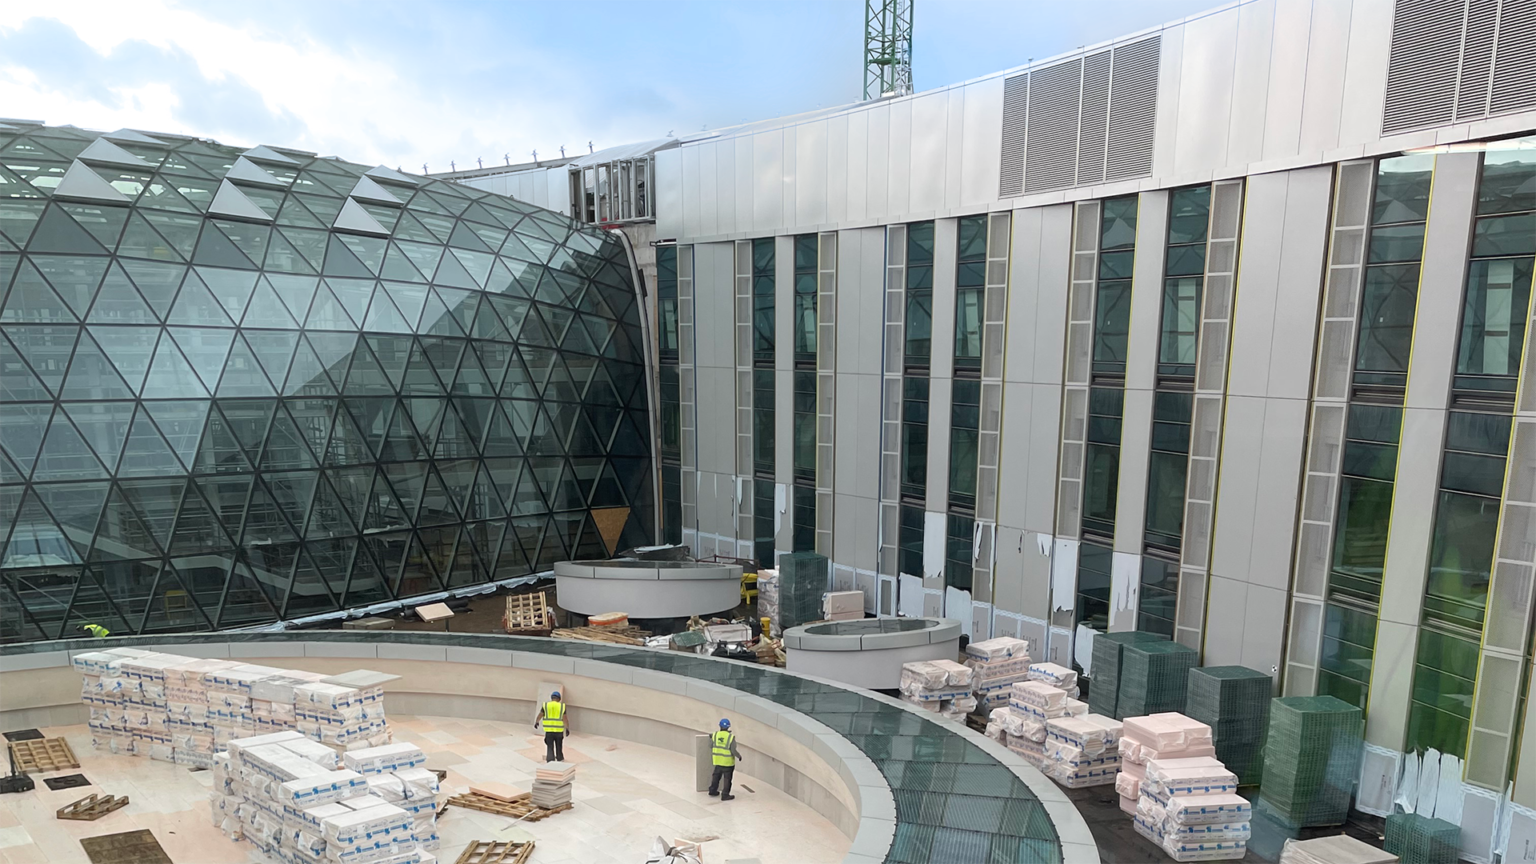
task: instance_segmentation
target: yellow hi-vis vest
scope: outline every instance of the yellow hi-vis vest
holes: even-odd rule
[[[556,701],[550,701],[545,703],[543,712],[544,716],[542,722],[543,732],[565,732],[565,726],[564,721],[565,703]]]
[[[726,730],[720,730],[712,734],[712,761],[715,766],[734,767],[735,759],[731,749],[734,742],[734,734]]]

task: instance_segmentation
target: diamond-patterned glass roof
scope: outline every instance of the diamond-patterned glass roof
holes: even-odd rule
[[[546,570],[558,559],[592,557],[651,541],[652,502],[643,344],[626,254],[618,240],[557,214],[484,191],[275,147],[237,148],[176,136],[12,124],[0,133],[0,641],[58,638],[93,622],[118,633],[219,629],[289,619]],[[600,533],[592,512],[623,508],[622,530]]]

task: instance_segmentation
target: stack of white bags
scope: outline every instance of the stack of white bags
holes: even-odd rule
[[[1117,747],[1121,725],[1111,718],[1088,714],[1087,704],[1075,698],[1078,692],[1075,672],[1057,664],[1042,663],[1026,666],[1026,680],[1010,684],[1008,705],[991,710],[988,734],[1004,743],[1061,784],[1073,788],[1114,783],[1120,760]]]
[[[1122,812],[1137,814],[1141,783],[1146,779],[1146,763],[1150,760],[1215,756],[1210,727],[1178,713],[1170,712],[1139,717],[1126,718],[1119,747],[1122,760],[1121,772],[1116,781]]]
[[[229,749],[215,756],[210,804],[213,822],[232,839],[246,839],[266,854],[286,864],[433,864],[440,841],[434,825],[440,796],[436,775],[422,767],[426,758],[418,748],[404,744],[354,750],[339,756],[336,750],[291,730],[229,741]]]
[[[943,715],[947,719],[962,720],[965,715],[975,710],[978,703],[972,695],[972,668],[950,660],[908,662],[903,664],[900,681],[901,699],[920,705],[926,710]]]
[[[1159,846],[1177,862],[1241,860],[1251,833],[1251,804],[1237,794],[1238,780],[1215,756],[1209,726],[1172,712],[1125,719],[1119,747],[1123,762],[1122,771],[1115,781],[1122,808],[1131,811],[1136,831]]]
[[[383,745],[391,741],[384,712],[382,682],[390,677],[362,670],[339,676],[150,652],[129,647],[77,654],[72,663],[82,675],[82,700],[90,709],[89,725],[94,746],[117,754],[136,755],[201,768],[212,768],[214,757],[233,740],[276,731],[295,730],[337,752]]]
[[[1009,637],[997,637],[992,639],[969,643],[966,648],[964,664],[972,669],[972,690],[982,710],[988,711],[1008,704],[1012,685],[1026,678],[1031,663],[1026,640]]]

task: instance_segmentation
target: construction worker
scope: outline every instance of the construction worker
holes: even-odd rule
[[[708,793],[712,797],[719,796],[722,801],[734,800],[734,796],[730,793],[735,765],[742,757],[736,745],[735,735],[730,730],[730,721],[722,718],[719,722],[719,730],[711,735],[713,769]]]
[[[534,720],[534,729],[543,729],[546,745],[546,762],[563,762],[563,739],[566,734],[566,707],[562,700],[561,693],[557,691],[551,694],[550,701],[541,704]]]
[[[86,631],[96,638],[104,638],[108,636],[110,631],[106,628],[100,625],[94,624],[85,624],[81,629]]]

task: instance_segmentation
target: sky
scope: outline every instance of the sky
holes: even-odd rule
[[[18,4],[0,20],[0,116],[109,131],[124,127],[212,138],[231,145],[278,145],[416,172],[518,162],[589,150],[728,126],[860,101],[864,4],[858,0],[543,2],[268,0],[259,3],[93,0],[63,2]],[[916,90],[929,90],[1028,63],[1204,11],[1221,0],[915,0],[913,61]]]

